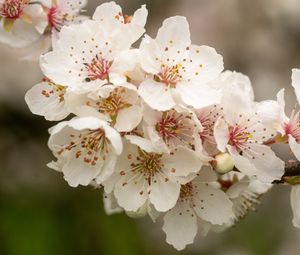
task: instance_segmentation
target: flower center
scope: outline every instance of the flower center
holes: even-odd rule
[[[176,87],[176,83],[180,81],[181,77],[182,78],[179,72],[179,70],[181,67],[181,65],[177,65],[170,67],[163,64],[161,66],[161,71],[157,74],[154,76],[154,80],[163,83],[167,86],[173,88],[174,88]]]
[[[293,111],[292,113],[289,122],[284,124],[284,128],[286,136],[291,135],[295,138],[298,143],[300,142],[300,112],[297,112],[296,115]]]
[[[18,19],[21,15],[26,4],[28,4],[28,1],[26,0],[6,0],[0,7],[0,16],[10,19]]]
[[[48,98],[55,94],[58,94],[59,100],[59,102],[63,102],[64,100],[64,96],[66,91],[66,87],[54,83],[50,80],[46,78],[42,80],[45,82],[48,82],[48,85],[53,89],[49,90],[43,90],[42,89],[41,94],[47,98]]]
[[[190,182],[184,185],[181,185],[180,192],[180,198],[182,199],[191,198],[193,195],[193,187],[192,182]]]
[[[156,173],[160,172],[160,171],[163,165],[161,162],[161,158],[162,156],[161,154],[151,153],[146,152],[140,149],[139,150],[136,163],[131,163],[131,170],[136,173],[138,172],[143,173],[147,180],[149,185],[151,185],[152,180]]]
[[[88,76],[86,79],[87,82],[94,80],[100,79],[101,80],[108,80],[109,77],[108,76],[109,70],[111,66],[112,62],[109,61],[103,58],[98,56],[98,54],[92,59],[91,63],[84,63],[85,66],[88,72]]]
[[[179,114],[173,111],[167,111],[169,112],[164,112],[160,121],[155,126],[156,130],[167,144],[170,145],[171,140],[177,139],[178,140],[182,142],[186,142],[186,141],[191,139],[192,137],[192,127],[188,125],[187,121],[190,120],[189,116],[186,116],[182,114]]]
[[[246,142],[247,144],[248,140],[253,138],[253,135],[244,128],[243,128],[239,126],[229,127],[229,143],[230,145],[235,147],[236,148],[242,149]]]
[[[96,130],[90,130],[86,133],[74,134],[70,134],[71,142],[58,153],[60,154],[66,151],[70,151],[74,149],[76,150],[75,155],[76,159],[82,158],[84,162],[93,166],[96,164],[99,159],[100,154],[105,161],[106,156],[109,152],[109,144],[108,140],[105,135],[104,129],[98,129]]]
[[[50,8],[48,12],[48,20],[51,26],[57,30],[58,31],[60,31],[66,19],[67,14],[64,14],[64,15],[59,11],[58,7],[54,6]]]
[[[127,103],[123,98],[122,94],[125,92],[125,88],[117,88],[112,92],[110,93],[109,97],[105,98],[104,100],[98,101],[93,105],[93,103],[89,101],[86,104],[93,107],[97,108],[99,112],[103,113],[104,114],[109,115],[113,122],[116,122],[116,119],[119,111],[123,109],[131,106],[131,104]]]

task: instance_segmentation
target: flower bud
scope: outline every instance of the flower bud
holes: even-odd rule
[[[215,156],[214,169],[220,174],[224,174],[230,172],[234,167],[234,162],[230,154],[226,153],[221,153]]]

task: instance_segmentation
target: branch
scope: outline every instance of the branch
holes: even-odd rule
[[[285,184],[283,183],[291,184],[295,184],[299,183],[300,185],[300,163],[299,161],[291,160],[286,163],[285,172],[281,179],[282,180],[276,180],[272,182],[275,184]]]

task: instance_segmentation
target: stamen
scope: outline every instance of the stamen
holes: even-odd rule
[[[112,63],[110,61],[106,60],[97,54],[92,60],[90,64],[88,63],[84,63],[85,66],[88,72],[88,76],[86,79],[86,81],[95,80],[99,79],[102,80],[108,79],[109,70],[111,66]]]
[[[0,7],[0,16],[10,19],[18,19],[21,15],[25,6],[27,5],[29,1],[27,0],[5,0],[3,4]]]
[[[136,159],[136,163],[131,163],[131,171],[135,173],[142,173],[149,185],[151,185],[153,178],[157,173],[161,171],[162,166],[161,159],[162,155],[161,154],[151,153],[146,152],[140,149],[139,148],[138,156]]]
[[[161,71],[157,74],[154,77],[155,80],[164,84],[169,87],[174,88],[176,87],[177,82],[179,82],[182,77],[181,76],[179,72],[179,70],[181,67],[181,65],[176,65],[171,67],[163,65],[161,67]]]

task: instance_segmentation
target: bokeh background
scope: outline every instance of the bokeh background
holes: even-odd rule
[[[106,216],[103,209],[101,192],[90,187],[70,188],[60,174],[45,167],[46,163],[53,159],[46,145],[48,136],[47,129],[55,123],[47,123],[42,117],[34,116],[30,113],[23,99],[25,91],[40,80],[42,76],[37,62],[19,62],[20,53],[1,44],[0,49],[0,255],[42,255],[97,254],[104,255],[171,255],[175,254],[198,255],[298,255],[300,248],[300,230],[292,228],[289,198],[289,187],[277,186],[262,199],[262,205],[237,226],[221,234],[210,234],[205,238],[199,237],[184,252],[178,252],[165,243],[165,236],[161,229],[162,221],[153,224],[149,219],[132,219],[123,214],[111,216]],[[248,75],[252,80],[257,100],[274,99],[279,88],[286,88],[288,108],[294,106],[295,100],[290,84],[291,68],[300,66],[300,4],[299,0],[173,0],[121,0],[117,2],[123,6],[124,13],[130,14],[142,4],[146,4],[149,11],[147,27],[148,34],[155,36],[157,30],[165,18],[175,15],[182,15],[187,17],[190,23],[192,39],[195,44],[206,44],[214,47],[223,55],[226,69],[239,71]],[[86,12],[91,15],[95,7],[104,1],[90,0]],[[291,156],[288,150],[278,151],[282,157],[287,159]]]

